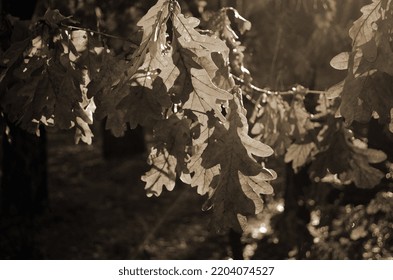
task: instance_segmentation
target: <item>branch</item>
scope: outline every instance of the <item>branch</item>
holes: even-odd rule
[[[258,97],[257,101],[250,95],[243,91],[243,96],[253,104],[255,105],[255,109],[259,109],[263,107],[260,103],[263,98],[263,95],[279,95],[283,96],[288,95],[293,95],[298,92],[300,92],[304,94],[304,95],[309,94],[318,94],[318,95],[327,93],[325,91],[313,90],[307,89],[300,85],[296,87],[294,87],[290,90],[286,91],[273,91],[265,89],[260,88],[250,83],[245,82],[243,79],[232,74],[231,74],[234,79],[235,80],[243,85],[244,85],[249,87],[256,92],[261,93],[263,93]]]
[[[90,32],[107,37],[116,39],[129,42],[133,44],[133,47],[137,48],[139,45],[139,43],[127,38],[117,36],[105,33],[100,31],[92,30],[92,29],[75,26],[62,24],[63,27],[65,27],[79,30],[83,30],[87,32]]]
[[[297,92],[302,92],[305,94],[318,94],[318,95],[327,93],[324,91],[316,90],[312,90],[302,87],[304,86],[299,85],[300,89],[296,87],[294,87],[290,90],[286,91],[274,91],[260,88],[252,84],[246,82],[242,79],[232,74],[232,76],[235,80],[244,85],[248,86],[252,89],[257,92],[263,93],[268,95],[272,95],[276,94],[281,95],[292,95],[296,93]]]

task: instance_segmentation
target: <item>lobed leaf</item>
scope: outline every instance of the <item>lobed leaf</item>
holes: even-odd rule
[[[292,130],[290,125],[288,122],[288,116],[287,112],[289,105],[283,101],[282,97],[278,95],[271,95],[266,97],[266,101],[256,114],[256,119],[252,126],[251,133],[255,139],[259,140],[273,148],[275,155],[280,156],[284,154],[292,141],[290,137],[290,134]]]
[[[30,132],[39,134],[38,128],[40,124],[48,126],[55,126],[61,129],[69,129],[75,126],[76,142],[80,140],[90,143],[93,136],[89,126],[93,120],[92,115],[95,108],[94,102],[86,96],[86,85],[90,80],[83,63],[77,60],[88,51],[87,47],[89,39],[85,31],[71,31],[66,25],[74,22],[70,19],[62,15],[56,10],[48,10],[43,18],[34,27],[26,39],[13,43],[3,56],[2,60],[7,67],[1,76],[0,82],[5,89],[1,102],[2,108],[10,120],[17,123],[23,128]]]
[[[374,0],[371,4],[365,6],[360,10],[363,14],[359,19],[355,21],[353,25],[349,31],[350,36],[353,41],[353,45],[355,48],[360,46],[370,41],[374,36],[377,28],[376,23],[381,17],[381,3],[384,1],[378,0]]]
[[[301,167],[302,167],[312,160],[313,156],[313,155],[316,151],[316,147],[315,143],[311,142],[310,143],[306,143],[298,144],[295,143],[291,145],[288,149],[284,159],[286,163],[292,162],[292,167],[296,173],[297,172],[298,172]]]
[[[191,121],[179,115],[173,114],[167,119],[163,119],[156,124],[154,128],[154,138],[156,142],[155,147],[153,148],[149,157],[149,164],[153,166],[142,178],[146,183],[147,196],[155,195],[158,196],[162,193],[162,187],[165,186],[170,192],[174,187],[177,174],[187,174],[189,173],[186,166],[187,148],[190,144],[190,127]]]
[[[310,168],[311,172],[310,174],[313,179],[321,179],[330,174],[336,174],[343,181],[352,181],[358,188],[372,188],[379,184],[384,175],[381,171],[371,166],[370,164],[379,163],[386,160],[386,154],[381,151],[373,149],[368,149],[366,145],[361,148],[352,141],[353,136],[347,132],[345,128],[338,126],[335,128],[331,127],[326,131],[322,143],[322,151],[315,156],[315,159],[312,163]]]
[[[216,38],[201,34],[194,29],[199,25],[199,20],[193,17],[184,18],[184,15],[179,13],[181,11],[175,10],[173,18],[173,22],[174,28],[176,32],[176,36],[179,43],[183,48],[188,49],[194,53],[198,57],[205,57],[210,56],[210,54],[214,52],[221,53],[224,57],[228,57],[228,48],[222,40]]]
[[[177,162],[175,157],[169,153],[166,149],[158,150],[153,148],[150,153],[148,163],[152,166],[150,170],[146,174],[142,176],[142,181],[146,182],[145,189],[147,192],[147,196],[151,197],[152,195],[158,196],[161,194],[163,185],[169,191],[173,190],[175,186],[176,174],[176,170],[175,170]]]
[[[245,110],[241,105],[239,97],[235,96],[233,100],[229,101],[230,112],[227,126],[217,124],[212,135],[213,143],[209,144],[202,155],[203,159],[202,166],[209,168],[220,165],[220,174],[216,175],[211,183],[212,189],[209,193],[208,206],[213,208],[213,219],[218,228],[233,228],[240,229],[240,223],[236,222],[238,215],[244,216],[253,215],[261,211],[262,200],[259,194],[270,194],[272,189],[267,186],[268,181],[275,179],[276,175],[273,171],[263,168],[255,159],[252,155],[266,157],[273,154],[273,150],[268,146],[247,136],[248,130],[248,125],[245,116]]]

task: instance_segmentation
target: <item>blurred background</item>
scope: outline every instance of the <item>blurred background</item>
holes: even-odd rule
[[[2,137],[1,205],[0,220],[0,259],[7,259],[283,259],[393,259],[393,187],[388,178],[372,190],[357,189],[353,184],[344,186],[311,182],[307,172],[307,166],[295,174],[282,158],[269,161],[269,167],[277,170],[278,178],[274,183],[275,195],[266,197],[265,211],[250,221],[249,229],[242,234],[231,232],[215,233],[208,227],[209,213],[200,211],[204,198],[197,195],[195,190],[179,182],[173,192],[165,192],[158,198],[147,198],[140,177],[148,168],[146,161],[151,132],[138,128],[117,139],[104,129],[104,123],[96,122],[93,127],[95,136],[92,145],[74,144],[72,132],[46,129],[39,138],[12,127],[18,140],[17,147],[8,143],[6,137]],[[210,0],[180,1],[183,12],[202,19],[202,23],[222,7],[231,6],[252,23],[251,30],[240,36],[244,51],[244,64],[250,71],[253,84],[265,88],[285,90],[299,84],[311,89],[324,90],[345,78],[345,73],[332,69],[328,63],[335,55],[352,47],[348,32],[352,22],[361,15],[360,8],[370,1],[361,0]],[[3,51],[7,34],[3,18],[6,13],[24,20],[35,20],[42,16],[47,8],[58,9],[65,16],[71,15],[83,26],[119,37],[115,38],[102,37],[105,42],[116,54],[129,50],[130,44],[125,38],[137,41],[139,37],[136,23],[156,1],[60,0],[39,0],[33,1],[1,0],[2,21],[1,32]],[[380,132],[371,131],[377,124],[360,127],[391,158],[391,140]],[[305,102],[312,112],[313,99]],[[245,104],[251,109],[253,104]]]

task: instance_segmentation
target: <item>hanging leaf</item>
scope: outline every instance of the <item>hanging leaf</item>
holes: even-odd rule
[[[97,115],[99,119],[106,118],[106,128],[111,130],[117,136],[122,136],[127,128],[127,122],[132,129],[139,125],[149,125],[162,118],[162,111],[172,106],[167,91],[157,90],[157,95],[155,89],[158,86],[161,90],[163,86],[159,81],[155,81],[160,68],[164,68],[166,62],[164,55],[167,50],[166,43],[166,22],[169,16],[169,7],[170,1],[166,0],[159,0],[137,24],[143,29],[142,41],[139,46],[132,55],[129,63],[120,57],[116,58],[107,53],[103,53],[101,68],[88,87],[88,91],[89,97],[94,96],[98,106]]]
[[[363,155],[357,153],[353,155],[353,158],[350,162],[351,172],[349,177],[352,178],[355,185],[360,188],[373,188],[380,183],[381,179],[386,175],[379,170],[369,165],[368,158]]]
[[[146,182],[145,189],[147,192],[147,196],[151,197],[152,195],[159,196],[162,191],[162,187],[165,186],[168,191],[172,191],[175,187],[176,175],[176,170],[175,170],[177,163],[176,158],[172,155],[165,149],[159,150],[153,148],[150,153],[149,157],[148,162],[152,167],[146,174],[142,176],[142,181]]]
[[[172,103],[168,94],[155,88],[162,88],[164,85],[160,78],[156,78],[151,85],[152,78],[149,83],[141,84],[140,79],[145,82],[145,73],[141,72],[142,78],[135,77],[135,81],[131,85],[125,97],[121,100],[116,108],[125,111],[125,120],[129,123],[131,128],[135,128],[139,124],[143,126],[151,127],[159,120],[163,118],[164,110],[165,110],[171,107]]]
[[[259,194],[270,194],[272,189],[267,186],[267,181],[273,180],[276,176],[274,172],[264,168],[257,162],[253,156],[262,157],[267,157],[273,154],[273,150],[260,142],[253,139],[248,136],[248,125],[245,116],[245,111],[240,102],[239,96],[236,96],[229,104],[230,113],[228,117],[228,126],[217,124],[212,136],[213,140],[212,144],[208,145],[203,154],[203,166],[210,168],[217,165],[220,165],[220,174],[215,177],[212,182],[212,189],[209,193],[209,199],[207,202],[207,208],[213,207],[213,217],[214,223],[219,228],[233,228],[240,229],[240,225],[237,221],[238,215],[244,216],[257,214],[261,209],[261,199]]]
[[[86,96],[86,86],[90,81],[87,71],[78,60],[88,49],[88,43],[89,39],[85,31],[71,31],[66,24],[75,23],[72,19],[63,16],[56,10],[48,10],[43,18],[32,29],[28,38],[11,45],[9,50],[5,53],[2,59],[7,66],[1,77],[2,87],[6,88],[2,96],[2,107],[9,120],[17,123],[26,130],[39,135],[39,125],[53,126],[63,129],[69,129],[75,127],[76,141],[80,140],[90,143],[93,135],[89,127],[93,122],[93,115],[95,107],[94,101]]]
[[[230,7],[226,7],[221,9],[220,11],[213,15],[211,17],[208,24],[211,30],[215,32],[224,40],[234,45],[238,45],[237,41],[239,38],[235,31],[232,29],[231,24],[232,23],[231,19],[233,19],[233,23],[234,23],[241,34],[243,34],[251,29],[251,22],[242,17],[236,9]]]
[[[381,18],[381,3],[385,1],[378,0],[374,0],[371,4],[365,6],[360,10],[363,14],[359,19],[355,21],[349,32],[350,37],[353,41],[353,47],[355,48],[360,46],[370,41],[374,36],[377,28],[376,22]]]
[[[334,69],[339,70],[347,70],[348,68],[349,61],[350,57],[350,54],[347,52],[342,52],[334,57],[330,62],[330,64]]]
[[[186,154],[187,148],[191,143],[190,134],[190,127],[191,121],[185,118],[181,115],[176,115],[174,114],[167,119],[163,119],[156,124],[154,128],[154,139],[156,142],[155,148],[153,148],[149,157],[149,163],[153,167],[141,179],[146,182],[145,188],[147,191],[147,195],[150,196],[154,195],[159,196],[162,191],[162,187],[165,186],[170,192],[174,187],[177,174],[189,173],[186,166],[187,152]]]
[[[288,120],[287,110],[289,109],[289,105],[278,95],[269,95],[262,106],[257,114],[256,120],[252,127],[251,132],[254,138],[270,146],[274,151],[275,155],[279,156],[284,155],[287,149],[291,144],[292,141],[290,135],[292,130]]]
[[[377,112],[381,122],[385,123],[390,120],[390,111],[393,106],[393,102],[391,88],[393,80],[392,77],[386,74],[378,72],[371,72],[355,79],[348,77],[346,81],[341,95],[342,99],[340,111],[347,124],[351,124],[355,120],[359,122],[367,122],[370,118],[373,111]]]
[[[306,163],[310,162],[312,159],[314,154],[317,147],[316,147],[315,143],[311,142],[309,143],[295,144],[295,143],[291,145],[288,149],[284,159],[286,163],[292,162],[292,167],[296,173],[297,172],[298,172],[300,168],[306,165]]]
[[[4,66],[4,68],[1,72],[0,77],[0,83],[2,83],[4,78],[9,74],[8,72],[16,67],[17,62],[21,60],[26,49],[27,49],[31,46],[31,42],[32,38],[30,37],[21,41],[15,42],[12,44],[10,48],[6,50],[6,52],[2,54],[1,58],[1,62]]]
[[[224,62],[228,54],[228,49],[223,41],[209,36],[201,34],[194,29],[200,22],[195,18],[186,18],[177,11],[173,17],[173,24],[175,32],[175,42],[173,46],[173,63],[178,68],[180,75],[175,83],[175,94],[183,102],[182,109],[189,110],[195,112],[201,123],[203,120],[201,114],[208,111],[213,110],[218,118],[224,121],[224,117],[221,112],[221,103],[232,98],[231,94],[215,85],[211,79],[215,79],[217,67],[212,59],[212,53],[220,54]],[[230,80],[229,73],[227,79]]]
[[[128,127],[145,126],[153,127],[154,145],[148,159],[151,168],[142,178],[148,196],[159,196],[165,188],[172,191],[178,178],[196,188],[199,194],[209,194],[206,208],[213,207],[213,216],[217,228],[241,228],[247,216],[262,212],[263,202],[261,194],[270,194],[274,191],[268,182],[276,177],[274,171],[267,169],[259,162],[273,153],[271,147],[249,137],[245,110],[241,100],[241,90],[236,87],[231,75],[229,57],[230,50],[217,34],[210,34],[198,31],[199,19],[182,15],[177,1],[159,0],[138,23],[143,33],[139,47],[130,55],[116,57],[97,40],[92,33],[68,25],[76,25],[70,18],[62,16],[57,10],[49,10],[34,28],[31,38],[16,43],[14,48],[2,56],[1,64],[7,68],[0,75],[1,88],[7,89],[1,97],[2,108],[11,119],[30,131],[35,132],[40,124],[51,125],[64,129],[75,128],[75,140],[91,144],[93,136],[90,126],[93,122],[93,115],[99,119],[106,118],[106,127],[119,137]],[[249,29],[251,24],[235,11],[231,10],[238,29],[242,33]],[[277,113],[284,119],[282,107],[271,111]],[[274,123],[269,129],[276,130],[279,124]],[[226,24],[225,32],[230,32],[230,24]],[[243,49],[234,42],[238,50]],[[231,34],[233,41],[237,35]],[[231,48],[232,55],[236,49]]]
[[[183,104],[183,109],[189,109],[193,111],[205,112],[212,110],[215,112],[215,115],[223,120],[224,118],[221,112],[220,101],[231,99],[232,95],[226,91],[220,89],[214,85],[210,78],[205,70],[191,69],[191,80],[193,88],[187,101]]]
[[[295,141],[296,142],[303,142],[307,140],[310,136],[309,132],[314,130],[316,124],[311,121],[310,114],[306,110],[304,104],[304,95],[299,93],[295,95],[292,102],[291,101],[291,106],[289,110],[288,121],[291,126],[291,134]]]
[[[210,145],[214,144],[214,139],[212,135],[214,131],[214,127],[215,121],[209,121],[207,114],[205,117],[206,118],[205,125],[198,124],[194,125],[191,131],[192,138],[192,142],[193,146],[190,159],[187,164],[187,167],[191,176],[191,181],[188,183],[193,187],[197,187],[197,192],[201,195],[205,195],[210,190],[211,184],[215,176],[219,174],[220,170],[218,165],[207,168],[203,161],[203,157],[205,149]]]
[[[169,7],[170,1],[166,0],[159,0],[137,24],[139,26],[143,29],[143,34],[142,41],[131,57],[131,62],[127,71],[127,75],[131,78],[144,63],[146,60],[153,61],[156,59],[159,60],[162,53],[165,48],[166,42],[166,25],[169,15]],[[147,70],[155,70],[154,66]],[[149,57],[145,56],[149,53]]]
[[[393,19],[392,10],[386,12],[391,16],[378,22],[378,30],[374,40],[372,40],[372,46],[367,49],[371,49],[366,57],[366,51],[363,47],[363,53],[365,53],[365,57],[377,70],[388,74],[393,76],[393,52],[390,44],[392,37],[391,32],[393,24]]]
[[[340,96],[343,90],[344,84],[345,81],[342,81],[331,87],[326,91],[326,97],[330,99],[332,99],[336,98]]]
[[[225,7],[218,12],[213,14],[210,18],[208,22],[208,28],[213,31],[215,35],[224,40],[229,48],[229,58],[231,70],[232,73],[242,78],[246,82],[245,86],[249,86],[251,81],[251,77],[250,73],[244,64],[244,54],[243,54],[245,47],[241,45],[238,34],[234,30],[232,27],[233,26],[242,34],[251,29],[251,23],[240,15],[236,9],[232,8]]]
[[[192,177],[189,183],[192,187],[197,187],[197,194],[204,195],[209,192],[213,179],[216,176],[220,173],[219,167],[215,166],[208,168],[204,167],[203,158],[203,153],[206,148],[208,144],[204,144],[206,145],[196,146],[194,149],[196,150],[190,160],[187,166],[190,173]]]
[[[353,43],[352,52],[340,54],[334,58],[331,63],[334,68],[341,69],[348,68],[348,75],[344,81],[329,89],[328,94],[329,98],[333,98],[341,96],[341,105],[339,111],[340,115],[344,117],[346,124],[349,125],[354,121],[361,122],[368,122],[371,116],[378,116],[381,123],[390,123],[391,119],[390,111],[393,107],[393,101],[391,97],[391,84],[393,72],[393,53],[390,44],[392,38],[391,31],[393,24],[392,3],[389,1],[380,1],[374,0],[371,4],[364,6],[361,10],[363,14],[359,19],[355,21],[349,33]]]
[[[372,188],[379,184],[384,175],[381,171],[371,166],[370,164],[379,163],[386,160],[386,155],[381,151],[372,149],[368,149],[366,145],[356,145],[353,141],[353,135],[339,124],[335,127],[331,126],[324,133],[321,152],[317,154],[315,159],[312,163],[310,169],[311,170],[310,174],[312,178],[320,180],[329,174],[336,174],[341,181],[352,181],[358,188]]]
[[[119,84],[120,80],[125,77],[125,74],[127,65],[125,61],[119,57],[115,57],[108,51],[104,50],[102,54],[102,62],[99,68],[99,70],[95,77],[92,81],[88,86],[88,94],[89,98],[93,97],[102,91],[105,95],[113,87]]]
[[[177,40],[182,47],[189,50],[198,57],[206,57],[210,56],[212,52],[222,53],[223,57],[228,57],[229,50],[223,41],[216,38],[205,35],[200,34],[195,28],[199,25],[199,20],[193,17],[186,18],[177,8],[174,13],[173,19],[173,23],[176,34]]]

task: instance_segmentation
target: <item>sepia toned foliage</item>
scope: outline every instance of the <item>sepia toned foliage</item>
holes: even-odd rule
[[[262,212],[265,195],[273,194],[271,183],[277,176],[276,172],[265,167],[270,156],[281,157],[297,172],[306,165],[310,165],[310,179],[319,182],[334,178],[336,183],[345,184],[353,183],[360,188],[370,189],[378,185],[385,174],[372,165],[386,161],[387,157],[383,151],[368,148],[367,144],[352,133],[348,127],[354,122],[367,122],[372,116],[391,126],[393,112],[391,31],[393,20],[391,1],[375,1],[362,9],[362,16],[355,21],[349,32],[353,50],[337,55],[330,63],[335,69],[348,71],[345,80],[325,91],[313,91],[298,85],[285,92],[259,88],[253,85],[252,75],[245,66],[244,51],[240,36],[251,29],[251,22],[242,17],[235,8],[225,8],[205,19],[206,30],[200,29],[200,19],[184,15],[178,2],[174,0],[158,0],[137,23],[140,36],[138,44],[133,43],[125,53],[115,54],[102,39],[103,33],[83,27],[71,17],[65,17],[57,10],[49,10],[34,24],[28,27],[12,18],[13,34],[11,46],[1,56],[0,86],[1,90],[1,109],[8,119],[30,132],[39,134],[39,125],[53,126],[62,129],[75,129],[75,140],[91,144],[93,136],[90,126],[94,120],[106,119],[105,127],[117,136],[122,136],[127,129],[143,126],[153,129],[154,141],[148,160],[151,169],[142,176],[148,196],[159,196],[164,189],[173,190],[178,179],[196,188],[197,194],[209,196],[202,209],[212,209],[213,226],[220,230],[231,228],[239,230],[245,227],[247,218]],[[314,115],[306,109],[305,98],[313,94],[319,95]],[[249,100],[254,106],[249,119],[242,98]],[[317,56],[310,46],[308,54]]]

